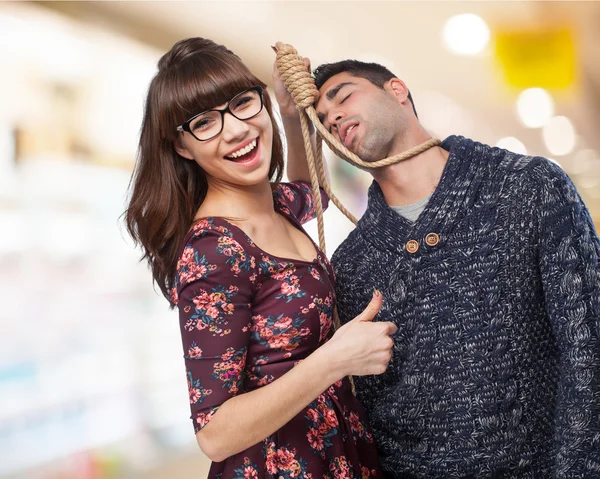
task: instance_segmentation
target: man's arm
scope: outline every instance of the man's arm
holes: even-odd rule
[[[546,177],[539,185],[540,241],[540,265],[547,311],[560,354],[560,376],[555,418],[557,455],[555,459],[554,478],[600,477],[600,269],[599,265],[600,243],[589,213],[571,180],[558,166],[544,162],[540,167],[544,172]]]

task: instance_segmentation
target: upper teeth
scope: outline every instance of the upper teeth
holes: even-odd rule
[[[356,125],[353,125],[349,127],[346,132],[346,137],[347,137]]]
[[[227,156],[234,159],[244,155],[248,153],[256,147],[257,143],[256,139],[254,139],[254,140],[243,148]]]

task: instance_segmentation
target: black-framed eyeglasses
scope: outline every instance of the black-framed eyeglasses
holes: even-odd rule
[[[194,116],[181,125],[177,127],[177,131],[182,132],[186,131],[199,141],[207,141],[219,135],[223,129],[225,113],[229,113],[236,118],[240,120],[247,120],[257,115],[262,111],[263,105],[263,89],[259,86],[254,86],[234,96],[226,105],[224,109],[214,109],[208,110]]]

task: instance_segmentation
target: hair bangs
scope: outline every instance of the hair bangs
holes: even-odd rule
[[[218,107],[226,103],[237,94],[247,89],[258,85],[266,87],[264,83],[254,76],[241,61],[233,61],[229,57],[226,62],[221,58],[211,55],[195,55],[177,68],[168,72],[168,78],[165,78],[165,94],[168,90],[170,94],[161,95],[166,102],[162,109],[166,114],[166,121],[163,126],[171,133],[165,132],[168,137],[175,135],[176,127],[198,113]]]

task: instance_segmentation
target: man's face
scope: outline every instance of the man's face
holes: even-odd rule
[[[320,97],[316,106],[317,113],[323,124],[347,149],[356,154],[364,161],[371,162],[388,157],[402,132],[405,121],[404,113],[401,105],[388,88],[381,89],[366,79],[354,76],[345,72],[333,76],[326,81],[320,89]]]

